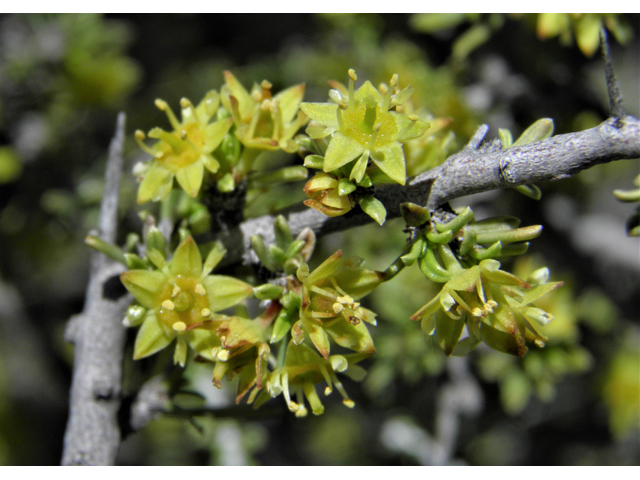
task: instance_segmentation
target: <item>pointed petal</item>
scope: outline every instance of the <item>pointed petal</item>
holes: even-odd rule
[[[359,101],[363,101],[367,97],[372,97],[375,103],[382,106],[383,98],[379,91],[367,80],[361,86],[355,93],[355,99]]]
[[[158,271],[136,270],[131,270],[121,274],[121,280],[126,289],[132,294],[141,305],[147,308],[154,308],[158,306],[161,293],[167,284],[167,279],[163,272]]]
[[[134,349],[134,361],[151,355],[166,347],[175,338],[176,334],[173,330],[168,329],[159,321],[155,315],[149,314],[142,324],[137,334]]]
[[[195,278],[199,278],[202,272],[202,261],[200,253],[196,244],[192,237],[188,236],[177,248],[169,264],[169,269],[172,274],[176,276],[181,275],[185,277]]]
[[[360,322],[355,326],[347,320],[339,321],[324,330],[331,336],[338,345],[358,352],[369,353],[375,353],[375,348],[369,332],[364,322]]]
[[[406,179],[406,170],[404,153],[399,142],[393,142],[373,151],[370,157],[376,165],[387,175],[396,182],[402,185],[405,185]]]
[[[305,102],[300,104],[300,109],[310,118],[320,124],[335,130],[339,128],[337,117],[337,113],[338,105],[327,103],[309,103]]]
[[[300,103],[304,97],[305,89],[305,84],[300,84],[282,91],[275,96],[273,100],[277,100],[281,115],[282,120],[284,124],[290,123],[297,113]]]
[[[304,282],[307,286],[315,283],[331,275],[336,271],[342,260],[343,254],[341,250],[338,250],[313,271],[309,275]]]
[[[226,250],[223,245],[219,242],[215,242],[213,247],[210,252],[209,252],[205,261],[204,266],[202,273],[203,278],[209,275],[211,272],[220,261],[226,253]]]
[[[320,354],[325,358],[329,357],[330,349],[330,344],[329,337],[326,332],[321,326],[314,322],[309,320],[305,317],[303,317],[302,322],[305,333],[310,339]]]
[[[209,154],[203,154],[200,158],[206,169],[210,171],[212,173],[217,173],[220,167],[220,165],[218,161]]]
[[[202,282],[206,289],[209,302],[209,307],[212,312],[217,312],[233,306],[237,304],[251,295],[254,287],[242,281],[232,277],[217,275],[209,275]]]
[[[216,359],[213,354],[214,349],[221,346],[221,342],[215,332],[224,321],[213,321],[204,323],[202,326],[185,332],[184,335],[190,347],[201,356],[214,362]]]
[[[173,173],[156,162],[154,162],[144,177],[140,185],[138,192],[137,200],[140,205],[150,200],[157,201],[164,199],[169,193],[171,189],[173,181]]]
[[[205,126],[205,140],[203,148],[203,152],[209,153],[216,149],[222,141],[233,123],[233,119],[230,117]]]
[[[198,195],[202,183],[204,172],[204,163],[199,159],[192,164],[180,169],[176,173],[176,178],[179,184],[188,195],[194,198]]]
[[[242,117],[245,117],[250,111],[255,102],[247,91],[231,72],[225,70],[224,73],[226,83],[224,87],[227,92],[238,100],[240,113]]]
[[[340,132],[336,132],[330,142],[327,150],[325,156],[323,168],[324,172],[329,172],[339,168],[353,160],[364,152],[365,148],[355,140],[345,135]]]

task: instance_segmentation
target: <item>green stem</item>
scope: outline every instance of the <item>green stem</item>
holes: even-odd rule
[[[286,350],[289,340],[290,335],[288,332],[283,339],[280,342],[278,349],[277,363],[276,368],[280,368],[284,366]]]
[[[401,258],[401,257],[408,252],[404,251],[383,273],[384,277],[384,282],[388,281],[395,277],[400,271],[405,268],[405,265]]]
[[[242,152],[239,160],[235,168],[235,172],[240,179],[246,178],[249,174],[252,168],[255,159],[264,151],[259,149],[245,147]]]

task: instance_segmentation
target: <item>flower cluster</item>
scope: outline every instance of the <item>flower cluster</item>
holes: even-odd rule
[[[397,89],[398,75],[393,75],[389,85],[383,85],[377,90],[368,80],[356,90],[354,84],[358,77],[353,70],[349,70],[349,88],[337,82],[332,82],[333,89],[328,93],[333,103],[301,103],[300,108],[312,121],[306,131],[311,140],[315,141],[316,151],[305,159],[305,166],[324,170],[308,182],[305,191],[310,198],[307,205],[331,216],[341,215],[350,210],[356,198],[362,209],[379,223],[383,224],[386,214],[384,207],[370,193],[357,193],[380,183],[406,183],[406,169],[403,142],[421,136],[430,125],[417,117],[396,111],[414,93],[412,88]]]
[[[470,223],[474,214],[469,207],[458,215],[442,211],[434,215],[418,206],[405,204],[403,210],[406,221],[420,232],[401,260],[407,265],[417,262],[424,275],[432,281],[444,284],[440,292],[412,316],[411,320],[421,320],[423,331],[428,335],[434,335],[445,354],[464,355],[482,341],[496,350],[520,356],[527,352],[526,341],[533,341],[539,346],[543,346],[546,338],[537,331],[532,323],[547,324],[552,318],[548,313],[531,305],[539,298],[561,285],[561,282],[547,283],[549,272],[546,268],[535,271],[531,278],[536,286],[500,269],[501,263],[494,258],[525,253],[528,243],[522,242],[540,235],[541,226],[518,228],[518,220],[505,217]],[[466,327],[468,335],[463,341],[461,336]]]

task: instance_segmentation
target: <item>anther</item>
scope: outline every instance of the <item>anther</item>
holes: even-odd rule
[[[175,304],[170,300],[166,300],[161,303],[162,307],[168,310],[174,310],[175,308]]]
[[[333,310],[335,314],[339,314],[344,310],[344,306],[340,303],[337,302],[332,305]]]
[[[224,362],[226,362],[229,358],[229,351],[224,349],[222,351],[221,349],[217,355],[217,360]]]
[[[175,116],[175,115],[170,107],[167,102],[161,99],[156,99],[155,104],[158,109],[165,112],[173,128],[176,130],[179,128],[180,124]]]
[[[354,69],[349,69],[348,72],[349,77],[354,81],[357,81],[357,77],[356,73]]]
[[[472,316],[477,317],[483,317],[485,314],[485,312],[481,309],[477,307],[471,310],[471,312]]]
[[[200,313],[201,313],[201,316],[205,318],[209,317],[211,314],[211,310],[207,308],[203,308]]]
[[[333,391],[333,389],[329,386],[327,386],[324,391],[324,395],[326,396],[330,395]]]
[[[186,325],[184,322],[180,321],[179,322],[175,322],[172,326],[173,330],[177,332],[184,332],[186,329]]]

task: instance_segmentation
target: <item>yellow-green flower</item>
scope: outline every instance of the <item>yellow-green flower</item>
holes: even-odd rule
[[[174,177],[188,195],[195,198],[199,193],[203,180],[205,168],[212,173],[216,173],[220,166],[212,153],[221,142],[233,123],[231,117],[209,123],[218,110],[220,99],[217,92],[211,90],[196,107],[186,98],[180,100],[182,121],[178,121],[172,110],[166,102],[159,99],[155,102],[157,107],[166,113],[173,130],[168,132],[156,127],[149,132],[148,137],[160,140],[150,148],[144,144],[145,135],[141,130],[136,131],[136,139],[143,150],[153,156],[152,160],[136,167],[134,173],[142,177],[137,200],[141,204],[150,200],[157,201],[164,199],[169,193],[173,185]]]
[[[231,114],[236,127],[235,135],[246,147],[267,150],[281,149],[289,153],[297,152],[298,146],[292,138],[307,121],[306,116],[298,110],[306,89],[304,84],[293,86],[273,96],[271,92],[272,85],[265,79],[259,86],[254,84],[250,94],[230,72],[224,71],[226,83],[221,90],[222,103]]]
[[[428,335],[435,335],[439,344],[446,354],[464,355],[482,341],[494,349],[522,357],[527,351],[525,340],[533,341],[539,346],[543,347],[546,338],[533,327],[532,321],[543,325],[549,323],[554,317],[531,304],[552,290],[560,286],[562,282],[547,283],[549,272],[546,268],[540,269],[530,276],[534,287],[515,276],[500,269],[500,264],[497,260],[487,259],[474,266],[455,273],[434,298],[411,316],[411,320],[422,320],[422,329]],[[459,342],[465,324],[469,333],[468,337]]]
[[[133,323],[129,315],[129,326],[141,325],[135,342],[134,359],[144,358],[166,347],[177,337],[178,341],[174,357],[175,363],[185,364],[188,344],[202,356],[212,360],[220,350],[221,343],[214,331],[224,322],[213,314],[235,305],[251,295],[253,288],[248,284],[232,277],[210,274],[226,252],[219,246],[212,248],[203,265],[200,253],[192,237],[187,237],[178,247],[170,261],[166,262],[162,253],[154,249],[146,253],[158,270],[130,270],[121,275],[122,283],[141,305],[136,307],[139,313]]]
[[[380,272],[361,269],[362,260],[354,258],[343,261],[342,252],[338,250],[310,274],[308,264],[302,264],[297,273],[297,277],[302,283],[302,302],[299,321],[292,328],[294,342],[299,343],[307,336],[325,359],[329,356],[330,347],[329,338],[331,337],[338,345],[358,352],[375,353],[373,341],[363,321],[375,325],[375,313],[363,307],[356,301],[378,287],[384,278]]]
[[[430,126],[413,115],[409,116],[391,110],[409,98],[413,90],[406,88],[396,93],[397,75],[393,76],[383,96],[368,80],[355,92],[353,83],[357,78],[353,70],[349,70],[349,84],[348,91],[337,84],[338,88],[331,91],[330,98],[338,103],[301,103],[300,108],[316,123],[307,128],[307,134],[312,138],[321,138],[332,134],[324,160],[323,168],[324,172],[331,172],[353,162],[349,178],[359,183],[363,179],[370,160],[392,180],[404,186],[406,179],[406,171],[404,154],[401,142],[419,136]]]
[[[304,402],[305,396],[309,403],[313,414],[318,416],[324,412],[324,408],[315,389],[315,384],[324,381],[328,384],[324,391],[325,396],[331,394],[335,386],[343,397],[343,404],[352,409],[355,404],[348,396],[343,386],[337,377],[335,372],[342,372],[357,381],[363,380],[366,371],[354,364],[370,355],[366,354],[334,355],[324,359],[304,343],[298,345],[292,340],[287,347],[284,365],[270,374],[266,387],[270,397],[276,397],[282,392],[289,409],[299,417],[307,416],[308,411]],[[292,391],[296,396],[297,402],[292,400],[291,395]]]

